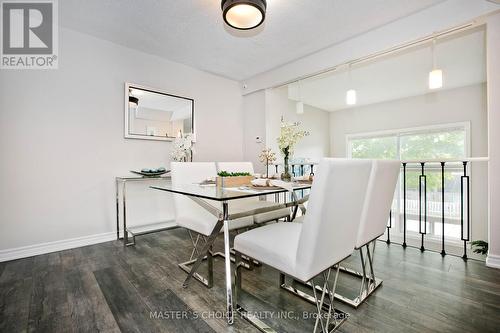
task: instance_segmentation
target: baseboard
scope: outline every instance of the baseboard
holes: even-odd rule
[[[39,255],[54,252],[75,248],[110,241],[116,239],[116,232],[109,232],[107,233],[99,234],[63,240],[32,245],[10,249],[0,250],[0,262],[8,261],[18,259]]]
[[[488,254],[487,258],[486,259],[486,266],[494,268],[500,269],[500,255],[498,255]]]

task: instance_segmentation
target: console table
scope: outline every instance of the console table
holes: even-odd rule
[[[117,240],[123,240],[125,246],[135,245],[136,240],[136,236],[172,229],[177,227],[175,220],[172,220],[135,226],[127,226],[127,183],[130,182],[153,181],[164,182],[170,183],[171,179],[170,175],[158,177],[143,177],[138,175],[136,176],[115,177],[116,191],[116,224]],[[122,228],[120,228],[120,201],[123,207],[122,220]],[[123,230],[123,237],[120,237],[120,230]],[[129,241],[129,234],[132,238],[132,241]],[[120,195],[120,186],[122,190]]]

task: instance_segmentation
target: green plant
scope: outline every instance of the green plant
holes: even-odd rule
[[[477,241],[472,241],[470,244],[472,245],[474,254],[475,253],[482,254],[487,254],[488,250],[488,243],[485,241],[479,240],[475,240]]]
[[[234,172],[220,171],[219,173],[218,171],[218,176],[223,177],[231,177],[246,176],[250,176],[252,175],[248,172]]]

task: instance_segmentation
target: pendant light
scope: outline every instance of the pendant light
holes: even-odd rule
[[[357,95],[356,90],[351,88],[352,89],[347,90],[346,95],[346,104],[349,105],[355,105],[357,101]],[[351,70],[351,64],[349,64],[348,72],[349,84],[350,85],[352,85]]]
[[[299,100],[300,101],[296,102],[296,113],[300,115],[303,114],[304,114],[304,103],[302,102],[301,89],[301,81],[298,81],[298,98]]]
[[[267,4],[266,0],[222,0],[221,6],[223,13],[223,18],[226,23],[233,28],[240,30],[248,30],[253,29],[261,25],[265,19]]]
[[[431,50],[432,54],[432,69],[429,73],[428,84],[430,89],[432,90],[442,88],[443,84],[443,75],[442,70],[437,68],[435,50],[436,38],[434,38],[432,42]]]

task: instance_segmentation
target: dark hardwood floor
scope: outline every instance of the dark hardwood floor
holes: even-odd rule
[[[181,286],[186,274],[177,267],[177,262],[184,261],[191,251],[187,233],[180,228],[156,234],[140,237],[135,247],[124,248],[119,241],[111,242],[8,262],[0,263],[0,332],[253,332],[257,330],[238,316],[232,328],[227,326],[223,316],[225,308],[223,261],[215,259],[215,286],[209,290],[194,280],[186,290]],[[378,242],[375,256],[376,274],[384,280],[383,285],[357,310],[337,302],[337,306],[351,315],[340,328],[339,332],[500,332],[500,270],[489,269],[481,262],[449,256],[442,258],[439,254],[410,248],[404,249],[399,245]],[[266,321],[282,332],[300,332],[311,331],[314,319],[302,320],[304,314],[314,313],[314,307],[278,287],[278,272],[266,267],[256,267],[254,271],[243,270],[243,287],[247,293],[242,294],[242,304],[250,311],[259,313]],[[339,281],[339,291],[352,295],[357,290],[359,282],[343,275]],[[356,269],[359,258],[354,254],[345,264]]]

